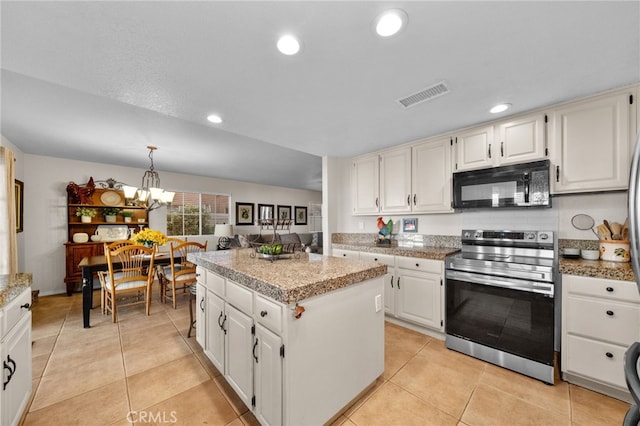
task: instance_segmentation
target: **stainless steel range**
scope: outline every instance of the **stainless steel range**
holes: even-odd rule
[[[445,311],[446,347],[538,379],[550,384],[554,384],[554,302],[556,269],[556,254],[553,231],[510,231],[462,230],[462,251],[446,258]]]

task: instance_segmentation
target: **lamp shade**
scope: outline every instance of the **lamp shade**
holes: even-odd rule
[[[214,230],[214,236],[223,237],[232,237],[233,235],[233,226],[230,224],[216,224]]]

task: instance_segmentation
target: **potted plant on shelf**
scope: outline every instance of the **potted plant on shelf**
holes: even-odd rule
[[[131,222],[134,215],[134,212],[126,210],[122,212],[122,214],[125,223],[129,223]]]
[[[77,208],[76,209],[76,216],[80,216],[82,224],[83,223],[89,223],[91,222],[93,217],[97,214],[97,210],[93,208],[83,207],[79,207]]]
[[[102,212],[105,217],[105,221],[108,222],[116,222],[116,216],[121,210],[120,208],[112,207],[107,207],[109,208],[104,208]]]

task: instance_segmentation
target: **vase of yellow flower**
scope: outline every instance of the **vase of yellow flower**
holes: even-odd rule
[[[147,228],[137,233],[132,235],[130,239],[137,244],[144,245],[148,247],[152,247],[162,245],[167,242],[167,238],[165,234],[160,231]]]

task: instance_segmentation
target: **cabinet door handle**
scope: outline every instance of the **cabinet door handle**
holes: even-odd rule
[[[200,304],[200,308],[203,313],[205,310],[204,305],[205,299],[206,298],[202,297],[199,306]]]
[[[256,363],[260,362],[259,361],[258,358],[256,354],[256,350],[258,343],[258,339],[256,338],[254,343],[252,353],[253,351],[253,357]]]
[[[417,201],[416,194],[415,193],[413,197],[413,201],[414,207],[417,203]]]
[[[379,207],[379,202],[378,197],[376,197],[375,202],[376,207]]]
[[[493,158],[491,156],[491,144],[489,144],[488,147],[488,157],[489,159]]]
[[[611,287],[606,287],[606,291],[608,292],[612,292],[615,290]]]
[[[3,368],[9,370],[9,373],[5,382],[3,382],[3,390],[5,390],[8,384],[11,380],[16,370],[16,365],[15,361],[11,359],[10,355],[7,355],[7,361],[3,361]],[[12,367],[7,363],[8,362],[14,366]]]
[[[559,168],[559,166],[556,166],[556,182],[559,182],[560,173]]]
[[[606,313],[608,316],[613,316],[614,314],[614,312],[610,310],[607,310]]]
[[[393,280],[394,278],[392,274],[390,281],[391,288],[392,288],[394,287],[393,282]]]
[[[610,352],[606,352],[605,354],[607,358],[613,358],[613,354]]]
[[[268,315],[268,312],[265,310],[263,310],[260,312],[260,316],[264,318],[264,317]]]
[[[500,153],[501,153],[501,157],[504,157],[504,142],[501,142]]]
[[[400,289],[400,277],[398,277],[397,280],[396,285],[397,283],[397,288]]]
[[[411,197],[410,193],[407,197],[407,205],[410,206],[411,204]]]

